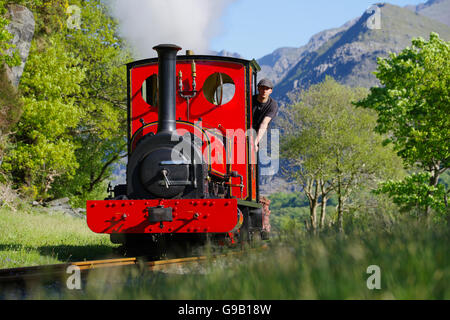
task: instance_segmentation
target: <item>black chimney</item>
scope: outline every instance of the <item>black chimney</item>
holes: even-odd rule
[[[176,53],[182,48],[173,44],[161,44],[152,48],[158,52],[158,81],[159,95],[158,118],[158,132],[172,132],[176,130]]]

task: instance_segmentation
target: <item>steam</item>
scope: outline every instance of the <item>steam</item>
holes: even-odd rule
[[[209,44],[213,37],[219,34],[222,29],[221,18],[227,6],[236,0],[119,0],[114,0],[109,2],[113,14],[119,21],[120,35],[126,39],[134,47],[137,59],[153,57],[157,54],[151,47],[163,43],[172,43],[181,46],[184,50],[191,49],[197,54],[208,54]]]

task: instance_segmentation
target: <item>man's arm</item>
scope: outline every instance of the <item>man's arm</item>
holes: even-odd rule
[[[269,124],[272,119],[271,117],[266,116],[263,120],[259,128],[256,139],[255,140],[255,145],[256,153],[258,150],[258,146],[260,141],[263,137],[267,129]]]

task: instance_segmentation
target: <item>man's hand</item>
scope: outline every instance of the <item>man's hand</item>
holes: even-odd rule
[[[271,120],[271,118],[269,117],[265,117],[262,122],[258,131],[257,136],[255,140],[255,149],[257,153],[259,148],[259,143],[260,141],[263,137],[266,131]]]

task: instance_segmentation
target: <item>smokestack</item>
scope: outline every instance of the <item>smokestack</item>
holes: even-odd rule
[[[173,44],[161,44],[152,48],[158,52],[158,81],[159,95],[158,118],[158,132],[172,132],[176,130],[176,57],[177,51],[181,50],[181,47]]]

